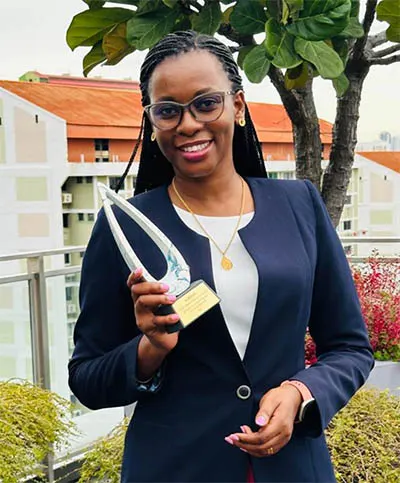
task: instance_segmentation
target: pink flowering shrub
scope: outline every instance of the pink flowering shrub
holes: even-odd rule
[[[368,330],[371,345],[377,360],[389,360],[400,361],[400,259],[393,262],[387,262],[379,261],[376,253],[364,264],[352,267],[354,281],[360,301],[362,313]],[[307,331],[305,343],[306,365],[316,363],[315,345],[309,333]]]

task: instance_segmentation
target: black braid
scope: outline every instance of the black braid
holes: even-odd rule
[[[224,44],[213,37],[197,33],[193,31],[183,31],[169,34],[150,49],[141,67],[140,84],[143,106],[150,104],[149,87],[153,71],[166,58],[197,50],[206,50],[217,57],[232,84],[232,89],[236,92],[243,89],[242,80],[236,63],[229,48]],[[161,152],[157,143],[151,141],[152,127],[146,115],[143,126],[143,142],[135,191],[135,195],[159,186],[170,183],[174,175],[173,169],[170,163]],[[267,177],[261,146],[247,106],[245,105],[245,115],[246,127],[240,127],[235,125],[233,141],[233,160],[236,171],[243,176]],[[132,157],[120,181],[121,186],[126,176],[133,159]],[[134,151],[134,156],[141,139],[142,129]]]

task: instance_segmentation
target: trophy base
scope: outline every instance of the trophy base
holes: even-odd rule
[[[163,305],[159,307],[155,313],[158,315],[169,315],[175,313],[181,318],[177,323],[166,325],[166,331],[169,333],[175,333],[185,328],[209,310],[220,302],[220,298],[216,294],[203,280],[198,280],[190,285],[189,288],[180,294],[172,305]]]

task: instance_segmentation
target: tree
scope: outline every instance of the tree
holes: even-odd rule
[[[308,178],[319,188],[335,226],[339,222],[352,169],[361,96],[364,81],[372,66],[400,62],[400,24],[400,0],[366,0],[365,16],[360,22],[360,0],[116,0],[83,0],[89,8],[74,17],[67,32],[67,43],[73,49],[79,46],[93,47],[83,60],[84,76],[99,64],[113,65],[136,50],[144,50],[152,46],[167,33],[188,28],[212,35],[218,33],[230,41],[232,52],[238,52],[238,62],[251,82],[258,83],[268,76],[279,93],[283,104],[292,123],[296,158],[296,174],[298,178]],[[321,159],[322,146],[318,119],[313,96],[313,79],[317,76],[331,80],[337,92],[337,109],[333,132],[333,141],[328,168],[322,174]],[[369,35],[375,17],[390,24],[388,28],[375,35]],[[264,34],[261,43],[255,34]],[[109,4],[125,5],[108,7]]]

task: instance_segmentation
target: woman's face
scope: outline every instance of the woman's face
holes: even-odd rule
[[[224,110],[217,120],[205,123],[195,119],[190,112],[186,109],[178,126],[172,129],[162,130],[153,127],[160,150],[172,164],[178,176],[194,178],[202,177],[233,168],[232,153],[232,145],[235,122],[244,117],[244,99],[242,91],[235,94],[225,94]],[[154,71],[151,77],[149,91],[151,104],[162,101],[174,101],[185,105],[201,94],[207,93],[231,91],[231,83],[216,56],[203,50],[186,53],[165,59]],[[205,103],[199,107],[206,110],[211,102],[205,98]],[[164,114],[169,114],[167,109]]]

